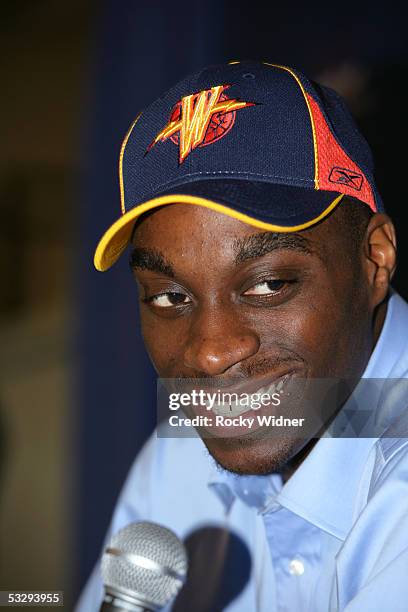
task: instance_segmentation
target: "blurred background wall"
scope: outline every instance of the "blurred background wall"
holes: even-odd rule
[[[390,6],[381,2],[339,3],[292,3],[180,0],[176,3],[126,0],[82,1],[21,0],[1,3],[0,44],[2,67],[0,174],[0,261],[1,279],[0,322],[0,588],[5,589],[65,589],[68,609],[95,561],[117,495],[131,461],[155,425],[154,376],[139,337],[136,292],[124,259],[104,276],[93,270],[92,257],[96,241],[119,212],[117,162],[121,141],[130,123],[141,109],[181,77],[209,63],[239,59],[256,59],[294,65],[343,94],[375,152],[378,180],[386,206],[396,222],[400,244],[400,268],[394,285],[408,298],[408,254],[404,231],[405,196],[402,179],[405,175],[407,42],[397,3]]]
[[[89,75],[88,62],[93,13],[89,4],[75,0],[69,3],[32,1],[2,2],[0,8],[1,108],[0,185],[0,528],[0,589],[63,589],[72,596],[75,579],[74,555],[77,548],[75,527],[77,433],[80,413],[74,390],[76,362],[73,350],[74,325],[77,314],[73,268],[77,248],[81,206],[76,192],[83,165],[81,161],[80,132]]]

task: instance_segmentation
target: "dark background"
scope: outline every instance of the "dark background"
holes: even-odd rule
[[[377,168],[377,180],[387,209],[396,222],[400,248],[400,267],[394,285],[408,298],[407,264],[408,254],[404,231],[407,121],[406,112],[407,45],[405,28],[398,4],[380,2],[340,3],[264,3],[252,1],[160,2],[128,0],[102,2],[29,0],[1,3],[0,50],[4,68],[0,101],[2,145],[0,152],[0,265],[2,277],[0,311],[0,587],[4,589],[65,588],[67,601],[73,601],[97,557],[117,494],[130,464],[155,423],[155,379],[140,339],[136,295],[125,257],[107,274],[96,273],[92,266],[93,251],[102,232],[119,215],[118,156],[124,133],[139,111],[180,78],[208,64],[233,60],[256,59],[295,66],[343,94],[373,149]]]

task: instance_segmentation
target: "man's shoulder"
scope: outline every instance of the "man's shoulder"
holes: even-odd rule
[[[167,472],[177,473],[184,470],[185,467],[191,468],[192,466],[200,472],[208,472],[211,467],[211,459],[202,440],[198,436],[184,437],[171,437],[165,434],[168,432],[159,426],[150,436],[135,459],[130,472],[137,471],[156,473],[160,476]]]
[[[349,610],[369,609],[363,607],[367,597],[376,601],[382,596],[383,589],[387,585],[391,593],[406,593],[406,571],[408,556],[408,438],[380,438],[375,445],[374,467],[365,505],[356,509],[355,523],[336,557],[337,573],[341,588],[347,592],[347,600],[354,600]],[[353,579],[347,578],[352,573]],[[393,610],[398,608],[391,606]]]
[[[202,497],[206,496],[208,489],[207,485],[214,465],[201,439],[197,437],[185,438],[178,438],[162,437],[161,430],[157,429],[152,434],[136,457],[129,471],[121,496],[121,501],[130,504],[136,503],[144,515],[150,514],[151,506],[184,497],[187,491]]]
[[[134,461],[116,505],[111,525],[111,532],[115,532],[130,522],[144,520],[151,521],[167,526],[181,537],[195,529],[197,524],[222,521],[224,516],[224,507],[212,491],[209,483],[215,466],[200,438],[163,438],[155,431],[146,443]]]

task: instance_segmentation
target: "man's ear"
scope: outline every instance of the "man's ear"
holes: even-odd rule
[[[388,292],[390,283],[396,268],[396,235],[394,226],[391,220],[387,215],[380,213],[374,215],[370,221],[366,231],[364,254],[367,268],[369,284],[371,290],[372,306],[375,307],[384,300]]]

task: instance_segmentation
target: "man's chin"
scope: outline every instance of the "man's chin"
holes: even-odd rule
[[[203,440],[209,452],[217,463],[223,468],[231,472],[241,475],[267,475],[272,473],[281,472],[284,468],[302,449],[307,444],[307,440],[291,437],[276,437],[260,440],[252,440],[241,436],[241,438],[208,438]]]

